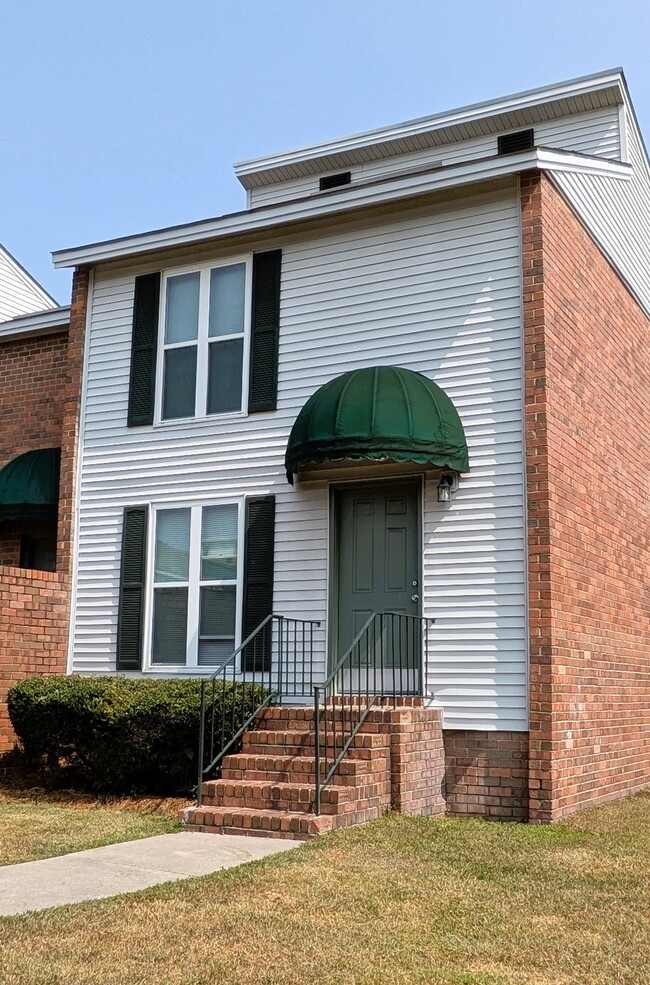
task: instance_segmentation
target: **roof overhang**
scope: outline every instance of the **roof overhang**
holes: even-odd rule
[[[541,147],[537,147],[510,155],[495,155],[479,159],[355,184],[317,197],[311,196],[261,208],[252,209],[194,223],[180,225],[136,235],[54,252],[52,261],[57,268],[99,263],[207,241],[218,241],[236,235],[258,233],[311,220],[350,213],[361,209],[519,174],[529,170],[554,171],[568,171],[625,180],[631,178],[631,165],[594,156]]]
[[[20,316],[4,322],[0,323],[0,342],[6,339],[21,336],[28,337],[49,334],[56,332],[68,327],[70,318],[70,306],[62,306]]]
[[[481,102],[438,114],[325,142],[321,142],[278,154],[253,158],[234,165],[236,175],[245,188],[249,189],[337,169],[342,169],[420,149],[430,148],[461,140],[532,126],[541,122],[622,104],[625,100],[625,83],[621,68],[603,72],[552,85],[529,90],[499,99]]]

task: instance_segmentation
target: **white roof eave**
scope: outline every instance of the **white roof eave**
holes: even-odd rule
[[[56,251],[52,254],[55,267],[59,268],[98,263],[247,233],[252,234],[283,226],[336,215],[403,199],[518,174],[526,170],[570,171],[622,179],[630,178],[632,167],[621,162],[570,152],[539,147],[509,155],[497,155],[422,172],[347,186],[336,191],[215,218],[74,248]]]
[[[70,318],[70,306],[63,306],[49,309],[39,312],[22,315],[0,323],[0,341],[19,336],[34,336],[58,331],[68,326]]]
[[[617,101],[623,103],[625,99],[625,84],[622,69],[617,68],[548,86],[528,90],[499,99],[480,102],[442,113],[309,145],[276,154],[257,157],[236,163],[234,169],[237,177],[246,188],[254,187],[262,181],[264,172],[273,172],[276,177],[285,168],[299,169],[308,163],[323,158],[329,159],[365,148],[379,149],[384,143],[388,147],[396,141],[412,139],[448,128],[463,127],[482,121],[528,110],[545,104],[588,97],[608,89],[617,90]],[[501,129],[495,125],[495,132]],[[327,168],[335,166],[331,162]]]

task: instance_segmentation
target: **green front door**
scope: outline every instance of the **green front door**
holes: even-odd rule
[[[419,482],[393,484],[351,485],[336,492],[337,540],[335,572],[336,636],[334,663],[340,658],[373,613],[393,612],[411,616],[420,615],[420,583]],[[410,692],[418,685],[412,673],[420,667],[421,631],[419,621],[387,617],[381,628],[381,637],[373,638],[364,659],[373,667],[409,669],[408,688]],[[400,680],[400,692],[407,688],[407,680]]]

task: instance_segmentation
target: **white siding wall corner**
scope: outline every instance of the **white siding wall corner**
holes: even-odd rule
[[[618,107],[612,106],[573,116],[542,121],[534,125],[536,145],[569,150],[620,161],[621,154],[620,125]],[[400,172],[428,168],[438,165],[448,166],[497,154],[497,134],[489,133],[483,136],[419,150],[342,169],[352,171],[352,181],[367,181],[381,179]],[[252,189],[248,192],[250,207],[260,207],[319,193],[319,175],[311,175]]]
[[[428,688],[443,708],[448,728],[526,729],[527,652],[522,420],[522,367],[519,210],[515,183],[507,189],[362,225],[278,241],[283,250],[279,392],[277,412],[128,429],[126,423],[134,274],[98,272],[93,290],[80,469],[77,596],[75,608],[73,670],[81,672],[114,672],[122,511],[127,504],[189,504],[236,496],[274,493],[276,497],[275,612],[323,621],[317,640],[317,670],[325,674],[328,591],[329,490],[325,480],[287,485],[282,464],[289,431],[304,402],[318,386],[347,370],[372,364],[399,365],[427,374],[447,391],[463,419],[470,449],[471,471],[449,505],[438,504],[434,482],[426,482],[424,502],[423,613],[437,620],[426,673]]]
[[[621,181],[611,178],[572,173],[556,173],[553,178],[579,217],[650,316],[650,172],[640,136],[632,116],[628,111],[625,130],[628,160],[633,169],[630,181]]]

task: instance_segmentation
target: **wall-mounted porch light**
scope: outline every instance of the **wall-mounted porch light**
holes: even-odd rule
[[[448,473],[444,473],[441,477],[437,488],[438,494],[438,502],[442,503],[451,501],[451,493],[454,487],[454,476]]]

